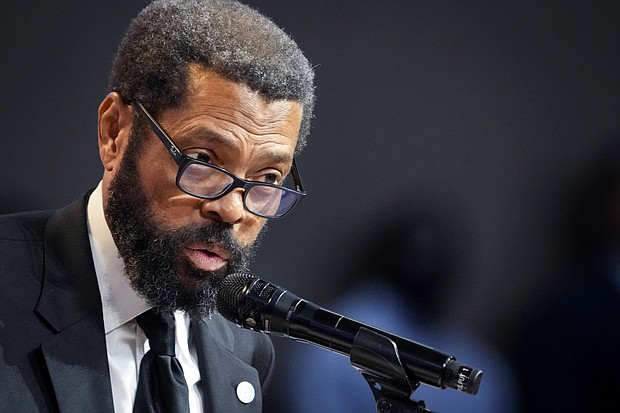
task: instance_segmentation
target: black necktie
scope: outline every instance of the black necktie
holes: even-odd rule
[[[133,411],[135,413],[189,413],[189,405],[188,388],[184,377],[182,368],[175,354],[175,321],[173,316],[169,314],[156,312],[152,309],[135,318],[138,324],[144,331],[149,341],[150,349],[141,360],[138,385]]]

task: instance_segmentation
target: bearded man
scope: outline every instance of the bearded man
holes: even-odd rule
[[[227,274],[247,269],[267,219],[285,216],[305,194],[294,158],[305,145],[314,103],[313,69],[296,44],[270,20],[246,6],[230,0],[160,0],[148,5],[130,24],[113,63],[109,89],[98,110],[98,145],[104,172],[99,185],[62,210],[21,213],[0,217],[0,412],[259,412],[262,408],[262,393],[273,369],[273,346],[265,335],[241,329],[218,315],[215,303],[219,283]],[[160,335],[172,340],[159,345]]]

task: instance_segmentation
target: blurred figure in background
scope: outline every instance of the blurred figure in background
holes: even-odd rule
[[[566,237],[567,243],[566,276],[557,285],[546,307],[532,323],[521,347],[520,362],[524,399],[524,412],[544,411],[568,413],[575,412],[617,412],[620,408],[620,393],[617,389],[617,380],[620,364],[620,150],[612,148],[605,151],[605,156],[591,167],[573,202]]]
[[[461,326],[451,325],[445,314],[447,291],[454,280],[468,234],[460,228],[462,221],[446,202],[434,196],[416,196],[403,199],[375,214],[361,239],[352,243],[354,259],[346,276],[348,287],[340,297],[325,307],[346,316],[455,356],[459,361],[482,370],[484,375],[479,393],[474,396],[451,389],[442,390],[422,385],[414,392],[412,399],[424,401],[428,409],[438,413],[467,412],[510,413],[516,411],[518,392],[511,368],[503,356],[487,342]],[[280,362],[286,365],[286,383],[277,396],[280,412],[311,413],[376,413],[374,398],[369,386],[360,374],[351,366],[348,358],[310,345],[300,344]]]

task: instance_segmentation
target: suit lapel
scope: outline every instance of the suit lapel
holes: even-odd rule
[[[223,412],[232,413],[237,412],[258,413],[262,411],[262,398],[260,381],[256,369],[236,357],[231,351],[234,347],[234,337],[225,321],[217,315],[215,318],[201,322],[192,324],[192,331],[196,345],[203,393],[205,412]],[[251,401],[237,392],[248,388],[253,389],[255,394]]]
[[[93,339],[102,335],[103,325],[90,317],[81,320],[67,328],[43,344],[41,348],[46,362],[60,412],[67,413],[80,413],[94,411],[114,411],[106,352],[105,341]]]
[[[112,394],[107,361],[101,302],[91,254],[86,221],[86,205],[88,197],[84,198],[53,214],[46,227],[45,244],[45,270],[41,296],[35,310],[57,334],[41,346],[59,407],[60,412],[113,411]]]

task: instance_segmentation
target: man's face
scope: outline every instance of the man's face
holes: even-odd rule
[[[167,310],[181,309],[196,317],[207,315],[213,308],[213,296],[219,280],[228,273],[241,270],[247,266],[257,240],[267,220],[252,214],[243,208],[242,190],[238,189],[217,200],[202,200],[186,194],[176,187],[175,182],[178,167],[164,146],[150,130],[133,127],[132,133],[118,134],[118,158],[104,164],[104,208],[107,220],[133,286],[142,295],[152,304]],[[261,181],[283,177],[289,172],[300,126],[302,109],[300,103],[289,101],[266,102],[262,97],[245,86],[224,79],[208,70],[192,66],[190,72],[189,97],[182,106],[159,113],[156,118],[183,153],[222,167],[242,178]],[[129,106],[118,109],[136,115]],[[132,135],[147,134],[142,140]]]

